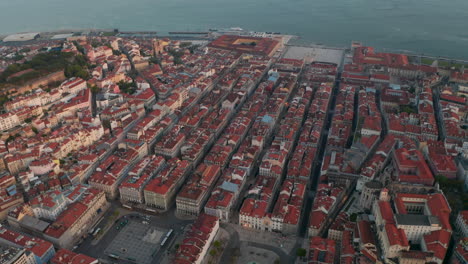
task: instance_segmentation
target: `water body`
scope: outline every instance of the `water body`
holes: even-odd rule
[[[299,35],[303,42],[321,43],[334,46],[347,47],[353,39],[382,49],[405,50],[434,55],[468,59],[468,0],[50,0],[0,0],[0,34],[31,31],[40,31],[77,28],[118,28],[122,30],[151,30],[160,32],[169,31],[197,31],[218,28],[241,27],[245,29],[257,31],[272,31]]]

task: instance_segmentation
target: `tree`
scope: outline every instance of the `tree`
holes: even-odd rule
[[[136,86],[134,82],[129,83],[122,81],[121,81],[116,84],[118,85],[121,92],[129,94],[132,94],[136,92]]]
[[[199,48],[201,46],[199,45],[193,45],[189,47],[188,48],[191,54],[193,54],[195,50]]]
[[[132,69],[128,72],[128,76],[133,79],[135,79],[138,75],[138,71],[136,69]]]
[[[153,58],[152,56],[149,60],[150,63],[155,64],[160,64],[161,62],[159,58],[158,60],[158,58],[153,56]]]
[[[41,53],[36,55],[30,60],[22,64],[13,64],[8,66],[0,75],[0,83],[5,83],[8,79],[8,83],[15,84],[23,82],[60,70],[65,70],[66,77],[73,77],[79,75],[75,77],[87,77],[88,73],[87,72],[88,63],[86,58],[82,55],[76,55],[70,52],[51,51],[49,52]],[[31,70],[13,78],[8,78],[14,74],[26,70]]]
[[[4,106],[2,105],[7,102],[9,100],[8,95],[4,94],[2,95],[0,95],[0,106]]]
[[[183,62],[181,58],[179,57],[174,57],[174,64],[176,65],[183,64]]]
[[[76,41],[73,41],[73,43],[77,49],[80,53],[84,54],[85,52],[84,48]]]
[[[414,113],[416,113],[416,109],[411,105],[400,105],[400,112],[405,112],[409,114]]]
[[[307,253],[306,249],[302,248],[298,248],[296,252],[296,255],[300,257],[305,257]]]
[[[220,248],[221,246],[221,242],[217,240],[216,241],[215,240],[213,244],[216,248]]]
[[[22,53],[26,53],[31,51],[31,49],[27,47],[22,49],[18,52]]]
[[[448,179],[445,176],[441,175],[436,175],[435,178],[438,183],[442,186],[444,186],[448,183]]]
[[[350,221],[355,222],[356,222],[357,218],[357,214],[356,213],[352,213],[350,216]]]
[[[92,47],[95,48],[99,46],[100,44],[98,41],[94,40],[93,40],[91,44]]]
[[[97,94],[99,92],[100,88],[95,85],[94,85],[90,87],[90,89],[93,94]]]
[[[173,57],[174,63],[175,65],[182,64],[183,64],[183,62],[181,58],[184,54],[184,52],[182,51],[177,51],[173,49],[172,49],[167,52]]]
[[[87,80],[89,77],[89,75],[88,71],[78,64],[71,64],[73,65],[68,65],[65,69],[65,75],[67,78],[76,77],[83,78],[81,79]]]
[[[23,59],[25,57],[23,55],[16,53],[14,57],[12,58],[14,61],[18,61]]]
[[[108,129],[112,128],[111,127],[111,124],[109,120],[103,120],[102,123],[103,128]]]
[[[9,142],[14,140],[15,138],[15,136],[11,135],[6,139],[5,144],[7,145]]]
[[[210,250],[209,254],[213,257],[217,254],[217,253],[216,249],[211,249],[213,250]]]
[[[85,56],[80,54],[76,56],[74,62],[79,65],[83,67],[86,66],[88,66],[88,62]]]

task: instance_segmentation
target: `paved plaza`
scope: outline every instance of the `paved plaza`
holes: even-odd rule
[[[241,246],[240,250],[241,254],[237,260],[237,264],[271,264],[275,263],[275,261],[279,260],[279,256],[273,252],[272,251],[259,248],[246,245],[248,244],[246,243],[242,243]]]
[[[143,224],[139,221],[132,220],[121,230],[105,251],[105,254],[109,255],[110,254],[118,256],[121,259],[141,264],[150,264],[153,258],[160,248],[160,244],[167,232],[166,230]]]
[[[241,241],[248,241],[267,245],[281,249],[287,254],[292,250],[295,245],[296,241],[296,236],[284,236],[278,233],[272,232],[267,232],[254,229],[247,229],[243,228],[238,225],[231,225],[237,232]]]
[[[340,49],[327,48],[323,47],[311,47],[293,46],[289,46],[284,58],[299,59],[306,58],[307,62],[315,61],[333,63],[340,65],[341,61],[344,51]]]

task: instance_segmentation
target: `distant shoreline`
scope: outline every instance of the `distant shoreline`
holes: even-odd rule
[[[140,35],[154,35],[154,37],[178,39],[190,41],[191,40],[211,40],[208,38],[203,38],[196,34],[190,33],[189,30],[187,35],[179,34],[168,34],[175,32],[148,30],[130,30],[120,31],[120,29],[116,35],[122,34],[131,35],[133,34],[137,37],[141,37],[136,33],[148,33]],[[77,28],[75,29],[72,28],[68,29],[63,29],[48,31],[36,31],[41,34],[41,40],[51,39],[54,35],[84,33],[88,36],[100,36],[94,34],[110,33],[114,33],[116,29]],[[390,48],[378,47],[372,46],[375,48],[383,52],[398,53],[409,56],[425,58],[436,60],[450,61],[467,64],[468,63],[468,59],[455,58],[429,54],[420,53],[409,50],[403,50],[395,48]],[[285,34],[278,34],[281,35],[293,36],[292,41],[297,43],[286,43],[287,46],[318,47],[332,49],[349,49],[350,47],[343,46],[343,47],[327,45],[320,43],[308,42],[300,43],[301,36]],[[3,39],[8,36],[12,35],[30,33],[32,32],[16,32],[18,33],[6,34],[0,34],[0,44],[4,44]],[[212,31],[209,29],[206,33],[220,33],[227,34],[230,32],[220,31]],[[238,31],[238,32],[247,33],[253,33],[253,31],[246,30]],[[13,42],[17,45],[29,42],[25,41],[23,42]],[[266,32],[258,32],[262,34]],[[36,41],[34,39],[30,42]],[[236,31],[232,31],[233,34]]]

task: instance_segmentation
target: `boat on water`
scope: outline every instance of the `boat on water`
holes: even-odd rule
[[[239,27],[231,27],[230,30],[235,31],[243,31],[243,29]]]

